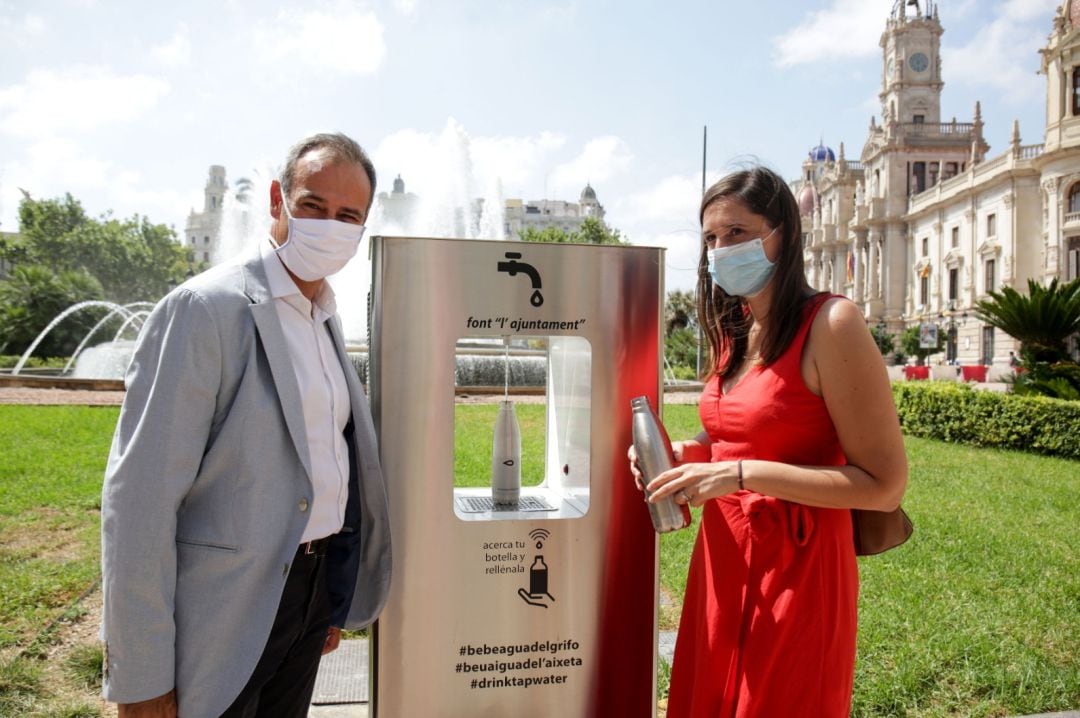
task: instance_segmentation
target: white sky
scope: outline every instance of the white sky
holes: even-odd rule
[[[880,36],[894,0],[667,0],[661,3],[632,0],[399,0],[291,2],[206,0],[166,3],[112,0],[0,0],[0,229],[15,231],[20,187],[41,198],[71,192],[92,214],[143,215],[182,230],[190,208],[200,209],[209,164],[225,164],[229,178],[252,177],[260,193],[291,142],[315,131],[341,130],[359,140],[373,155],[384,191],[399,172],[410,190],[422,194],[432,172],[449,171],[437,151],[448,132],[467,141],[476,186],[500,186],[504,197],[576,199],[589,181],[608,212],[607,221],[636,243],[668,246],[667,289],[692,287],[697,237],[696,204],[701,191],[702,127],[708,124],[710,176],[752,156],[794,179],[809,148],[820,140],[857,160],[872,116],[879,116]],[[1041,143],[1045,116],[1045,77],[1035,74],[1058,0],[939,0],[943,34],[943,119],[969,121],[980,99],[992,156],[1007,147],[1014,118],[1019,119],[1024,143]]]

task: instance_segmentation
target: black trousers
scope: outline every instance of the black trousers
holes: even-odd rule
[[[292,563],[275,620],[263,652],[250,679],[232,705],[222,714],[221,718],[302,718],[307,715],[322,651],[331,622],[331,605],[327,586],[325,548],[309,554],[303,544],[298,550]]]

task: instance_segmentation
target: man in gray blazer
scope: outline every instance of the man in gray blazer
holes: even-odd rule
[[[104,697],[120,704],[120,716],[180,716],[192,718],[306,715],[320,655],[336,648],[341,627],[362,627],[375,619],[385,601],[390,581],[390,537],[386,498],[369,407],[362,386],[346,354],[332,290],[323,278],[338,271],[356,253],[375,191],[375,171],[365,152],[345,135],[331,134],[309,137],[291,148],[280,181],[271,183],[271,235],[251,254],[190,279],[163,299],[147,319],[126,378],[127,392],[109,456],[102,501]]]

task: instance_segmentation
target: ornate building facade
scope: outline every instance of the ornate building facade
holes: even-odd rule
[[[225,196],[228,190],[225,167],[213,164],[209,169],[209,175],[204,190],[204,207],[202,212],[190,211],[185,227],[184,243],[193,253],[195,262],[209,262],[216,258],[221,240],[221,233]]]
[[[1045,284],[1055,277],[1065,281],[1080,277],[1080,0],[1069,0],[1057,11],[1047,45],[1042,50],[1041,72],[1047,77],[1047,122],[1042,143],[1025,145],[1015,121],[1010,144],[1000,155],[989,156],[978,102],[970,121],[945,120],[939,115],[943,83],[940,55],[941,26],[936,3],[897,0],[882,33],[881,122],[871,118],[868,136],[858,160],[848,160],[842,143],[837,154],[822,144],[811,150],[793,187],[803,216],[806,270],[811,286],[846,295],[860,305],[869,323],[883,324],[894,334],[914,324],[935,323],[946,339],[943,360],[1006,367],[1009,351],[1017,348],[1015,340],[975,319],[974,303],[1006,285],[1025,293],[1029,278]]]
[[[519,199],[506,199],[504,211],[504,237],[508,239],[517,239],[523,229],[530,228],[541,230],[550,227],[555,227],[569,233],[576,231],[580,228],[585,218],[593,217],[602,222],[605,215],[605,210],[598,200],[594,189],[588,183],[581,193],[577,203],[560,200],[532,200],[525,202]]]
[[[578,202],[545,199],[524,201],[518,198],[505,199],[502,203],[502,215],[494,214],[494,223],[485,222],[487,207],[483,198],[475,198],[471,202],[467,213],[464,207],[427,207],[419,195],[406,191],[403,179],[397,175],[391,192],[381,192],[377,195],[375,217],[392,231],[408,235],[423,235],[435,232],[435,236],[476,237],[493,237],[484,230],[501,227],[502,239],[519,240],[521,231],[527,228],[542,230],[551,226],[570,233],[578,230],[587,216],[603,221],[605,210],[598,200],[594,189],[588,183],[582,191]]]

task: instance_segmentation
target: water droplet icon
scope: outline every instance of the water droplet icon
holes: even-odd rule
[[[533,293],[530,299],[531,304],[535,307],[539,307],[543,304],[544,300],[540,290],[538,289],[533,292]]]

